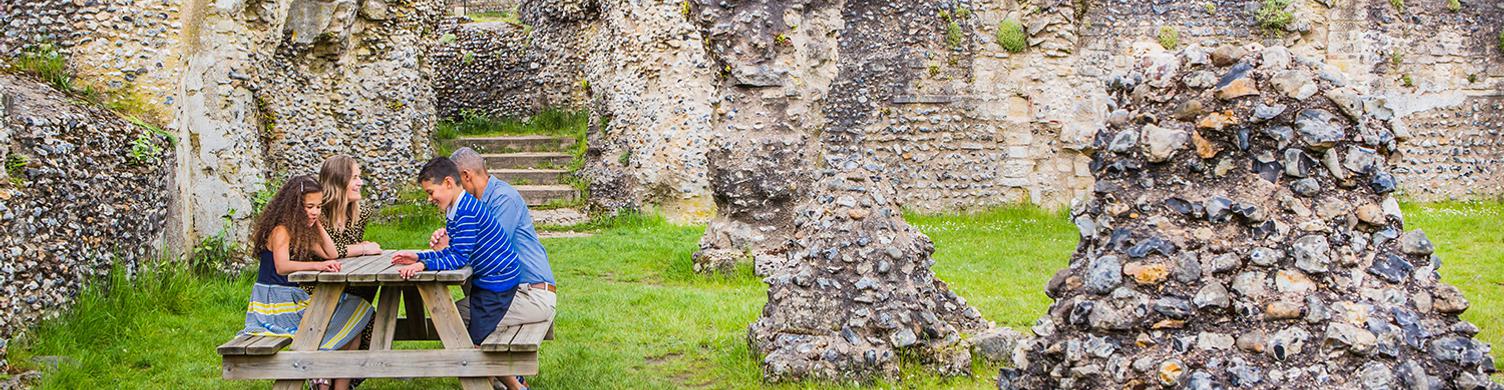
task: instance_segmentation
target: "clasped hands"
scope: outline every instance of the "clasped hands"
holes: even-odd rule
[[[422,271],[427,267],[421,262],[419,262],[416,253],[411,251],[402,251],[393,253],[392,264],[405,266],[398,269],[398,274],[405,279],[409,279],[417,273]],[[450,242],[450,238],[447,234],[446,230],[441,228],[433,232],[429,241],[430,249],[437,251],[446,248]]]

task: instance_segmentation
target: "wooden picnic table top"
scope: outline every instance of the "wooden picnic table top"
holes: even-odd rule
[[[381,254],[338,259],[343,263],[340,272],[305,271],[295,272],[288,275],[288,280],[297,283],[335,283],[358,284],[389,284],[419,282],[438,282],[448,284],[460,284],[470,277],[472,271],[468,266],[457,270],[419,272],[412,279],[403,279],[396,271],[403,266],[390,264],[395,250],[386,250]]]

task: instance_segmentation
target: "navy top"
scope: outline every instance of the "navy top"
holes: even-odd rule
[[[259,260],[259,267],[257,283],[272,285],[277,285],[297,287],[298,284],[290,282],[285,275],[281,275],[276,272],[274,256],[271,251],[264,249],[258,252]]]

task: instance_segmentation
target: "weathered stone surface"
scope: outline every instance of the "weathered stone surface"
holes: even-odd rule
[[[178,158],[168,138],[148,131],[93,103],[84,103],[30,77],[0,73],[0,161],[20,164],[15,175],[0,179],[0,372],[6,371],[6,345],[28,327],[63,313],[77,298],[87,282],[109,275],[113,269],[129,273],[156,259],[162,248],[172,188],[172,168]],[[133,158],[132,148],[141,148],[141,159]]]
[[[1020,342],[1014,368],[1003,370],[1003,388],[1135,388],[1153,384],[1182,388],[1397,388],[1400,380],[1443,388],[1483,385],[1494,367],[1485,356],[1488,346],[1472,339],[1478,329],[1456,318],[1468,305],[1457,289],[1437,281],[1432,245],[1419,230],[1400,235],[1401,217],[1385,210],[1394,179],[1388,173],[1394,148],[1377,147],[1374,135],[1388,132],[1388,124],[1369,111],[1340,108],[1343,100],[1366,101],[1353,85],[1325,99],[1312,97],[1340,87],[1328,78],[1309,76],[1323,71],[1321,64],[1305,59],[1285,64],[1279,51],[1252,50],[1273,55],[1279,69],[1261,69],[1268,64],[1215,59],[1231,68],[1191,64],[1181,72],[1210,71],[1224,75],[1218,92],[1222,97],[1203,108],[1208,112],[1230,112],[1234,118],[1260,118],[1236,132],[1212,127],[1192,138],[1198,149],[1220,149],[1220,153],[1171,154],[1162,117],[1170,116],[1189,99],[1205,98],[1179,85],[1114,90],[1115,105],[1144,128],[1143,149],[1093,154],[1096,193],[1073,210],[1073,219],[1104,227],[1086,230],[1069,266],[1056,275],[1057,280],[1086,279],[1079,285],[1051,283],[1052,308],[1037,323],[1049,325],[1049,331]],[[1122,270],[1134,283],[1112,281],[1108,272],[1126,254]],[[1171,242],[1179,254],[1140,250],[1158,241]],[[1147,270],[1154,264],[1174,264],[1166,269],[1176,276],[1160,280]],[[1159,70],[1135,68],[1122,78],[1148,77]],[[1091,350],[1093,343],[1117,347]]]
[[[887,7],[868,3],[851,3],[843,10],[845,29],[839,36],[841,76],[834,78],[822,109],[824,119],[812,181],[794,214],[794,228],[785,268],[764,279],[769,285],[768,300],[759,319],[749,327],[750,349],[762,356],[763,378],[771,382],[817,378],[830,380],[896,378],[899,373],[899,354],[910,356],[944,375],[969,374],[972,355],[961,333],[984,334],[992,325],[932,274],[930,254],[935,250],[930,240],[903,221],[891,168],[875,160],[864,144],[864,138],[875,131],[881,108],[871,102],[893,100],[894,90],[868,88],[870,84],[889,85],[917,76],[905,65],[902,47],[886,43],[917,30],[941,37],[935,26],[907,20],[900,22],[853,16]],[[904,12],[932,14],[931,5],[899,3]],[[741,4],[752,9],[783,6],[779,2]],[[1111,320],[1100,313],[1089,313],[1096,321]],[[775,100],[766,103],[780,105],[788,102]]]

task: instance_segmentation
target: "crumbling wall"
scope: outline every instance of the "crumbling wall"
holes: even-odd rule
[[[441,70],[433,73],[432,85],[436,95],[435,104],[440,117],[455,118],[467,113],[499,117],[524,118],[550,108],[582,108],[588,100],[584,93],[588,86],[583,77],[583,63],[561,64],[563,59],[544,57],[560,54],[561,50],[550,46],[566,43],[545,34],[534,33],[530,25],[501,22],[463,23],[459,20],[450,20],[438,31],[441,35],[438,45],[428,52],[434,68]]]
[[[130,273],[140,263],[157,257],[172,188],[172,168],[176,159],[166,137],[130,123],[117,114],[88,103],[81,103],[30,77],[0,74],[0,161],[5,162],[0,177],[0,293],[0,371],[4,371],[6,342],[29,326],[63,312],[82,289],[85,282],[118,268]]]
[[[167,0],[128,2],[49,0],[45,1],[7,1],[0,4],[0,57],[13,58],[29,46],[51,44],[68,57],[78,59],[70,64],[86,83],[98,89],[129,96],[149,110],[142,114],[155,121],[165,121],[170,118],[172,106],[177,102],[176,90],[177,72],[181,62],[182,18],[183,0]]]
[[[864,136],[885,127],[892,114],[879,103],[890,99],[915,76],[912,70],[903,66],[913,55],[910,46],[939,35],[941,31],[921,20],[874,17],[883,13],[924,14],[936,11],[936,5],[918,2],[874,3],[838,2],[844,27],[838,39],[837,72],[823,106],[825,125],[820,134],[813,184],[797,209],[792,243],[785,266],[764,280],[770,285],[762,316],[748,329],[751,348],[763,357],[763,379],[770,381],[809,379],[856,380],[898,377],[900,353],[910,356],[945,376],[969,374],[972,356],[962,333],[975,334],[992,326],[931,272],[933,243],[903,220],[889,168],[870,151]]]
[[[792,2],[770,1],[720,2],[702,1],[686,15],[697,21],[708,40],[707,47],[719,72],[711,148],[708,154],[709,176],[717,207],[717,218],[710,222],[693,259],[697,272],[728,271],[750,258],[758,275],[768,275],[787,267],[786,260],[796,205],[805,199],[812,183],[814,137],[827,124],[823,104],[836,73],[839,53],[833,38],[843,29],[842,2]]]
[[[1479,328],[1457,318],[1469,305],[1456,288],[1440,282],[1434,248],[1420,230],[1404,231],[1391,167],[1407,136],[1399,127],[1389,99],[1372,95],[1321,60],[1277,46],[1227,44],[1210,51],[1193,47],[1172,54],[1153,44],[1136,47],[1137,63],[1110,77],[1114,106],[1108,128],[1096,134],[1092,148],[1093,195],[1072,212],[1082,240],[1068,267],[1049,280],[1045,292],[1056,301],[1031,330],[1037,338],[1023,342],[1015,354],[1016,369],[1005,369],[999,383],[1002,388],[1087,388],[1148,386],[1288,388],[1498,388],[1487,379],[1494,369],[1489,346],[1473,339]]]
[[[683,2],[661,0],[629,3],[580,0],[524,2],[521,6],[522,21],[534,28],[532,38],[544,68],[561,70],[549,72],[543,91],[568,90],[558,84],[587,85],[591,118],[587,138],[586,163],[579,173],[589,182],[590,206],[598,211],[611,212],[623,209],[653,209],[682,224],[708,221],[714,211],[710,197],[706,157],[711,132],[710,121],[715,77],[698,28],[685,17]],[[579,79],[565,80],[575,74]]]

